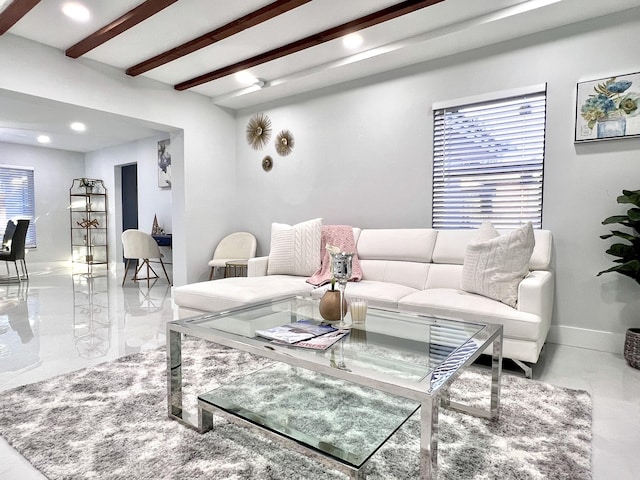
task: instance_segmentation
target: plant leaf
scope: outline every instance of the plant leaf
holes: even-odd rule
[[[613,236],[629,241],[633,244],[635,241],[640,240],[637,236],[625,232],[617,231],[617,230],[611,232]]]
[[[627,215],[617,215],[609,217],[602,221],[602,224],[605,225],[614,223],[618,223],[622,224],[626,226],[629,226],[629,219]]]
[[[640,220],[640,208],[632,208],[628,210],[627,214],[630,220],[634,222],[639,222]]]
[[[606,251],[606,253],[619,257],[628,258],[633,258],[636,252],[633,246],[622,244],[614,244],[609,247]]]
[[[640,190],[633,191],[629,190],[623,190],[623,195],[617,197],[617,202],[625,204],[632,204],[640,208]]]
[[[633,279],[640,284],[640,261],[636,260],[633,260],[624,264],[615,266],[600,272],[596,275],[599,276],[604,273],[616,272],[629,277]]]

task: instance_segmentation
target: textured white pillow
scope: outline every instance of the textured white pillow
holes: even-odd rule
[[[286,224],[272,223],[271,244],[268,264],[267,275],[273,275],[282,274],[287,275],[310,276],[321,267],[321,243],[322,219],[318,218],[291,226]]]
[[[499,301],[515,308],[519,283],[528,273],[528,266],[535,244],[535,240],[531,221],[521,227],[509,233],[490,238],[492,233],[488,227],[483,225],[478,233],[478,237],[491,239],[480,241],[472,241],[467,245],[463,267],[461,286],[462,290],[482,295]]]
[[[475,233],[472,238],[471,243],[475,243],[484,242],[494,238],[499,237],[499,233],[492,224],[488,221],[484,221],[479,228]]]

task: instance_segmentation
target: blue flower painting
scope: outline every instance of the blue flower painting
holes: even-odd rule
[[[576,141],[595,140],[627,137],[640,135],[640,73],[632,74],[587,82],[579,83],[577,92]]]

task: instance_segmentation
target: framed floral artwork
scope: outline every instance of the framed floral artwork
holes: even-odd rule
[[[640,73],[629,74],[578,83],[577,88],[575,134],[575,142],[605,140],[640,136]]]

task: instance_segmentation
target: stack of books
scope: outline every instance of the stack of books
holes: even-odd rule
[[[256,330],[255,333],[262,337],[270,339],[275,343],[320,350],[325,350],[349,333],[349,330],[341,330],[330,325],[320,324],[311,320],[299,320],[295,322],[267,329]]]

